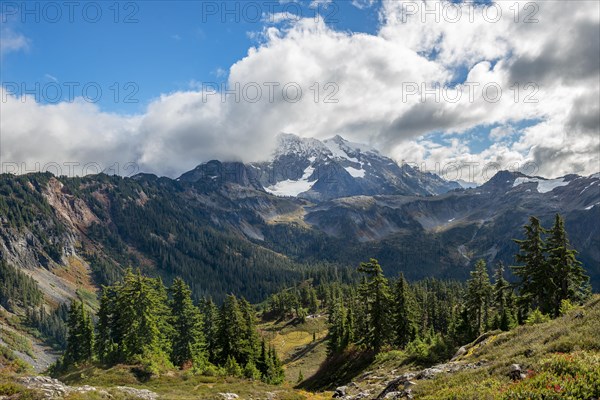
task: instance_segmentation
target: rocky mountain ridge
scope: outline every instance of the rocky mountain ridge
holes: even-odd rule
[[[221,163],[214,160],[200,165],[193,170],[182,175],[178,180],[189,182],[221,181],[237,183],[268,192],[273,195],[303,198],[313,201],[324,201],[336,198],[360,195],[418,195],[427,196],[440,194],[462,187],[458,182],[449,182],[432,173],[419,171],[407,164],[399,165],[392,159],[384,156],[375,149],[369,146],[348,141],[339,135],[323,141],[312,138],[303,138],[290,134],[281,134],[278,138],[278,144],[270,161],[250,163],[246,165],[238,162]]]

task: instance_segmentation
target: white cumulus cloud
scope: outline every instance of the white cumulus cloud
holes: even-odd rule
[[[238,90],[240,98],[230,93],[223,97],[206,86],[159,96],[139,115],[110,114],[79,99],[71,104],[42,105],[3,94],[1,160],[29,163],[51,161],[136,162],[143,171],[175,176],[210,158],[251,161],[267,157],[278,132],[292,132],[302,136],[324,138],[339,134],[351,140],[371,144],[396,159],[427,166],[454,164],[479,165],[494,163],[503,167],[535,162],[537,174],[551,177],[572,173],[590,174],[600,169],[599,73],[600,4],[596,2],[537,2],[534,11],[525,7],[533,2],[522,2],[518,17],[511,8],[515,2],[496,2],[493,6],[453,5],[448,2],[407,2],[388,0],[380,5],[381,24],[377,34],[337,31],[318,20],[308,18],[290,22],[284,26],[265,26],[259,45],[249,49],[247,55],[229,67],[227,73],[229,90]],[[460,135],[480,126],[500,126],[484,135],[495,142],[473,153],[467,136]],[[510,128],[523,119],[540,122],[516,133]],[[446,144],[432,141],[431,134],[453,134]],[[442,10],[438,21],[418,7]],[[461,177],[465,180],[484,180],[483,174]],[[460,9],[461,19],[449,21]],[[501,10],[497,19],[492,10]]]

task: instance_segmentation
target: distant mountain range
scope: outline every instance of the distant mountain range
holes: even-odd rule
[[[196,296],[211,296],[218,300],[231,291],[257,302],[274,290],[304,277],[337,279],[365,259],[377,257],[390,277],[402,271],[411,280],[430,276],[465,279],[475,260],[485,258],[492,266],[496,261],[512,264],[517,248],[511,239],[523,236],[522,227],[533,214],[548,227],[555,213],[564,214],[570,238],[598,291],[600,282],[600,174],[584,177],[571,174],[557,179],[532,178],[516,172],[501,171],[482,186],[464,189],[466,183],[448,182],[438,176],[398,164],[368,146],[351,143],[338,136],[324,141],[281,135],[276,152],[270,162],[248,163],[209,161],[173,180],[144,173],[130,178],[100,175],[77,178],[54,177],[50,174],[0,175],[0,252],[3,260],[33,277],[53,305],[69,299],[82,284],[89,290],[116,279],[125,267],[134,266],[168,281],[178,275],[188,280]]]
[[[225,163],[217,166],[214,161],[199,166],[194,170],[182,175],[178,180],[189,182],[218,178],[242,184],[247,184],[275,195],[296,197],[317,201],[360,195],[437,195],[462,187],[458,182],[449,182],[432,173],[421,172],[406,164],[401,166],[372,147],[350,142],[339,136],[323,141],[311,138],[303,138],[290,134],[281,134],[278,138],[278,145],[270,161],[245,165],[238,163]]]

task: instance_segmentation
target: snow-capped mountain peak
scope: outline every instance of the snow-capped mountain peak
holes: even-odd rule
[[[323,142],[332,153],[334,157],[337,156],[343,158],[347,158],[357,153],[370,153],[379,155],[379,151],[370,146],[363,144],[350,142],[339,135],[334,136],[336,137],[324,140]]]
[[[359,195],[387,195],[391,194],[426,195],[444,193],[460,186],[455,183],[445,181],[436,175],[423,173],[408,167],[401,167],[393,160],[380,154],[375,148],[364,144],[351,142],[338,135],[322,141],[312,138],[304,138],[291,134],[280,134],[277,139],[277,146],[271,161],[263,163],[252,163],[252,170],[267,192],[281,196],[294,196],[307,198],[313,200],[322,200]]]
[[[312,138],[304,138],[291,134],[283,133],[277,136],[277,146],[274,152],[273,156],[275,159],[279,157],[293,154],[301,157],[304,156],[308,157],[317,156],[327,152],[327,147],[319,140]]]

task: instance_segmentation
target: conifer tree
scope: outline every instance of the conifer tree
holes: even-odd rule
[[[345,326],[345,310],[340,298],[336,299],[333,299],[329,312],[329,324],[327,348],[330,355],[340,351],[344,348]]]
[[[114,345],[111,334],[112,316],[112,304],[109,297],[109,288],[103,287],[102,291],[98,313],[97,332],[95,344],[95,350],[98,360],[103,363],[109,362],[114,349]]]
[[[358,271],[364,275],[365,279],[360,288],[365,300],[366,311],[367,333],[365,338],[365,342],[368,347],[378,352],[385,343],[389,334],[389,317],[390,293],[388,281],[384,276],[381,267],[376,259],[371,259],[369,262],[360,264]]]
[[[351,304],[351,306],[345,309],[345,316],[343,328],[343,334],[342,347],[345,348],[350,344],[355,342],[355,325],[354,308]]]
[[[282,383],[285,377],[283,368],[279,359],[277,355],[274,347],[270,347],[268,352],[267,361],[267,370],[266,374],[263,379],[266,383],[271,384],[277,385]]]
[[[308,311],[310,314],[314,314],[318,313],[319,309],[318,300],[316,291],[312,286],[309,291]]]
[[[495,327],[505,331],[509,330],[512,324],[512,309],[510,299],[512,295],[509,283],[504,277],[504,263],[498,262],[494,275],[494,287],[493,291],[494,301],[494,305],[497,311]]]
[[[493,292],[494,298],[494,303],[495,307],[499,310],[503,310],[507,305],[507,298],[509,294],[510,287],[508,281],[504,277],[504,273],[505,269],[504,264],[500,261],[497,265],[494,275],[494,288]]]
[[[225,371],[226,371],[227,375],[235,377],[241,377],[243,372],[240,366],[236,360],[232,355],[229,355],[226,360],[224,367]]]
[[[254,380],[256,381],[261,379],[261,374],[253,360],[250,360],[245,366],[243,372],[244,376],[249,379]]]
[[[219,356],[221,363],[225,363],[231,355],[238,363],[243,357],[243,350],[245,346],[244,339],[244,330],[245,322],[239,304],[238,300],[233,294],[226,297],[221,309],[219,320],[218,338]]]
[[[408,283],[405,279],[403,274],[401,273],[395,287],[393,310],[394,334],[394,344],[402,349],[411,341],[415,338],[416,328],[416,324],[414,320],[414,306]]]
[[[240,364],[245,365],[250,362],[254,363],[259,349],[259,336],[256,327],[256,313],[254,307],[249,302],[244,299],[240,299],[240,306],[243,318],[243,341],[242,339],[243,346],[240,350],[241,355]]]
[[[553,311],[552,298],[552,294],[556,288],[552,278],[544,252],[545,247],[542,236],[545,232],[538,219],[532,216],[530,219],[530,224],[524,226],[525,232],[525,239],[521,240],[513,239],[520,246],[520,253],[516,255],[516,261],[525,264],[511,267],[515,275],[521,279],[518,283],[519,295],[519,302],[524,309],[539,308],[544,314]]]
[[[64,360],[67,365],[90,361],[93,355],[94,341],[94,332],[92,320],[82,301],[73,300],[69,311],[68,328],[68,338],[67,345],[64,356]]]
[[[201,312],[204,317],[204,322],[203,331],[206,342],[208,357],[209,361],[214,364],[218,363],[218,344],[219,316],[219,310],[212,299],[204,299],[201,303]]]
[[[584,285],[589,279],[586,275],[581,263],[576,259],[577,251],[571,248],[564,225],[564,219],[557,213],[553,227],[548,231],[549,235],[545,248],[548,255],[548,261],[555,289],[552,297],[553,308],[552,312],[555,317],[560,315],[560,307],[562,300],[581,301],[584,296]]]
[[[150,278],[143,277],[139,271],[135,274],[128,270],[122,282],[117,288],[114,309],[116,313],[114,324],[114,341],[117,345],[119,362],[135,362],[141,358],[167,359],[166,355],[170,353],[169,332],[164,331],[167,321],[163,321],[165,312],[163,311],[167,306],[168,302],[165,291],[157,290],[159,283]]]
[[[475,331],[478,335],[483,332],[488,321],[489,312],[492,292],[492,288],[487,270],[485,260],[478,260],[475,266],[475,270],[471,272],[471,277],[467,283],[466,305],[469,313],[472,316],[475,323]]]
[[[256,365],[262,376],[266,376],[268,369],[268,356],[265,339],[263,338],[261,342],[260,348]]]
[[[191,296],[191,290],[181,278],[176,278],[173,283],[170,289],[171,295],[170,307],[172,324],[174,331],[171,353],[171,360],[174,365],[181,367],[190,363],[196,366],[205,363],[205,348],[204,333],[202,329],[202,317],[200,311],[193,303]]]

